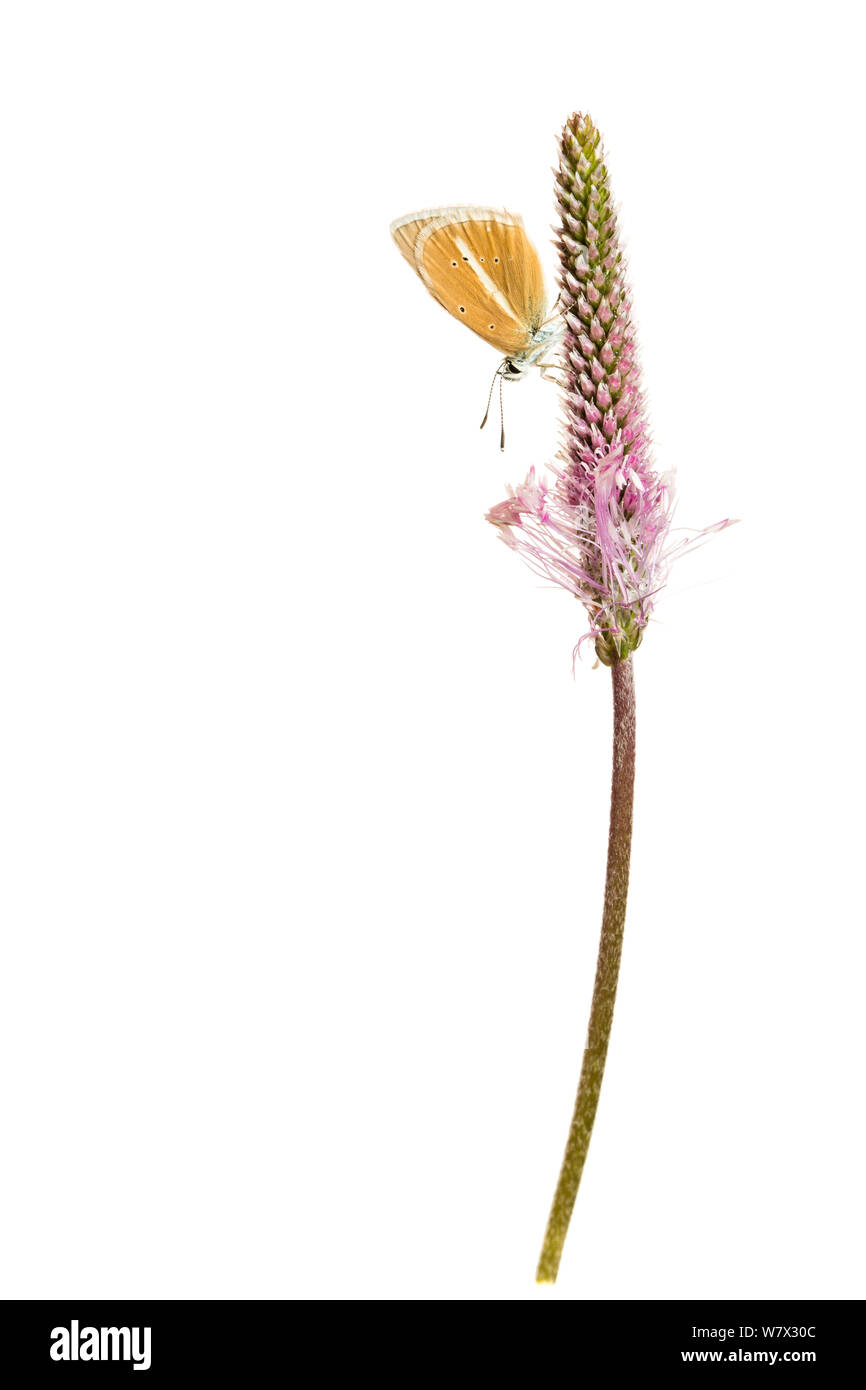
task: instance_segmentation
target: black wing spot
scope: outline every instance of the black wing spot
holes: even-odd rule
[[[451,261],[452,267],[456,267],[457,266],[457,262],[455,261]]]
[[[498,257],[494,257],[494,263],[499,263],[499,259]]]
[[[490,325],[489,323],[489,329],[492,330],[495,328],[495,324],[491,323]]]
[[[461,313],[465,313],[465,306],[459,306],[459,310]]]

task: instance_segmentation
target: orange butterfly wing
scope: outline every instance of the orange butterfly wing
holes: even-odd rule
[[[410,215],[392,224],[392,234],[404,256],[414,267],[432,295],[450,313],[507,356],[514,356],[526,349],[545,318],[546,300],[541,264],[518,216],[485,208],[447,208]]]

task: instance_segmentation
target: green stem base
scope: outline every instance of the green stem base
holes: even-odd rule
[[[611,1031],[621,957],[629,878],[635,760],[635,703],[633,669],[631,658],[612,664],[614,712],[612,789],[605,897],[598,959],[587,1038],[575,1106],[565,1153],[547,1225],[536,1277],[539,1283],[555,1282],[586,1158],[598,1104]]]

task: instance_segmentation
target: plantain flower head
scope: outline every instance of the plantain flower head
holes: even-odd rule
[[[536,573],[573,592],[587,607],[597,655],[606,666],[624,659],[638,647],[673,557],[730,522],[726,520],[673,544],[670,537],[673,496],[671,478],[658,475],[652,463],[626,270],[599,132],[588,116],[576,114],[567,122],[561,137],[557,183],[560,304],[565,330],[559,365],[563,391],[562,447],[547,484],[531,469],[526,481],[487,514],[508,545],[518,551]]]

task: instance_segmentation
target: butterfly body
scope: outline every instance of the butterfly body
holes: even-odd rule
[[[448,312],[505,355],[496,375],[507,381],[522,380],[532,366],[546,367],[545,356],[562,338],[561,326],[550,327],[542,270],[537,253],[526,235],[520,216],[491,208],[455,206],[421,211],[395,220],[391,225],[391,233],[401,253],[421,279],[430,293]]]
[[[526,349],[518,354],[504,359],[502,374],[505,380],[522,380],[532,366],[543,366],[547,353],[561,341],[562,333],[559,329],[539,328],[533,335]]]

